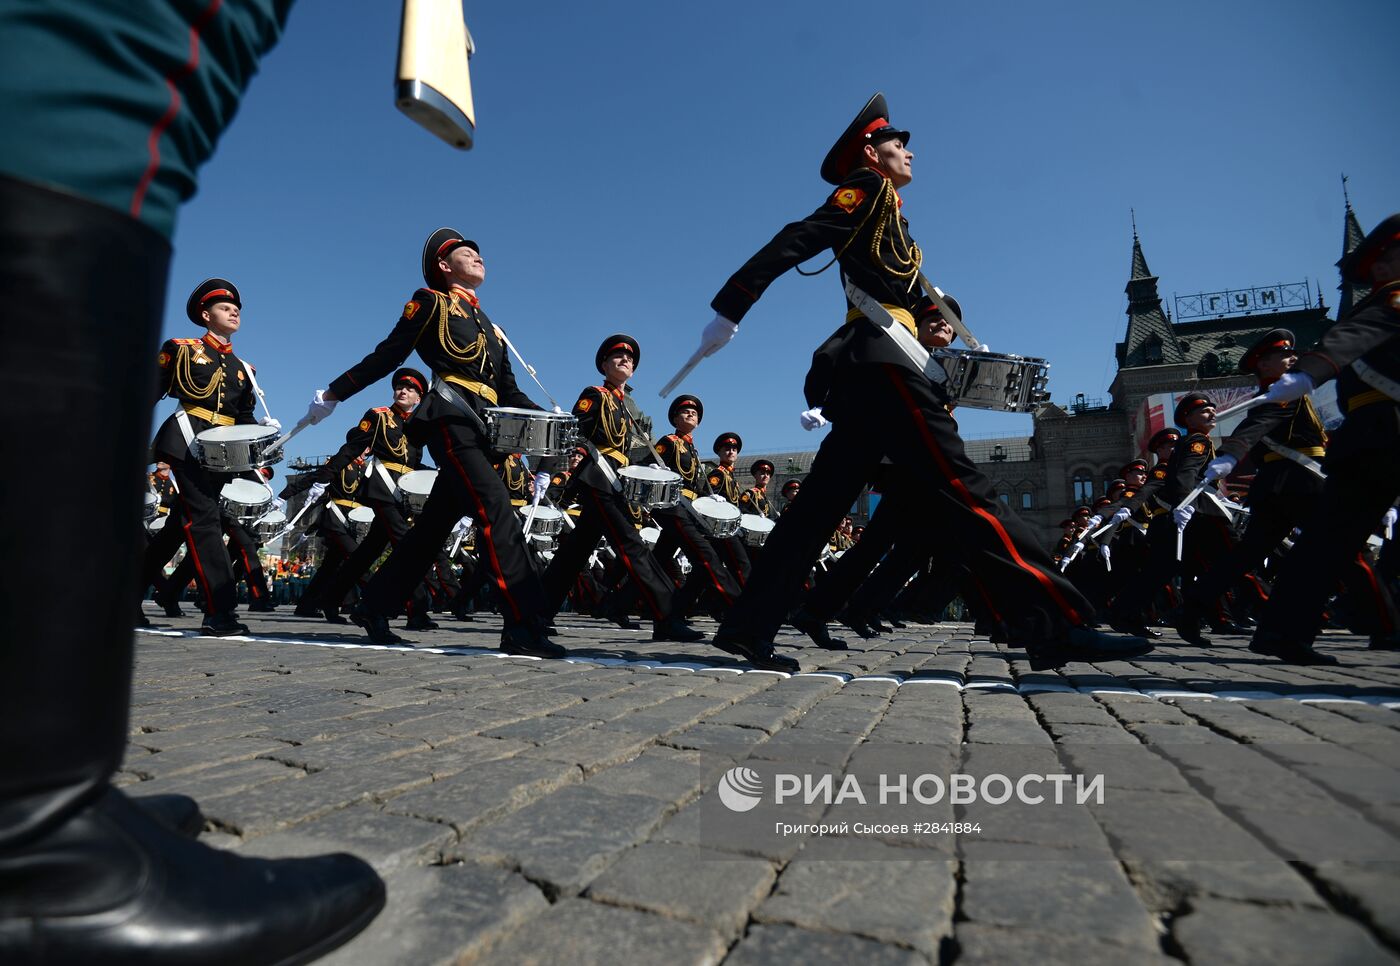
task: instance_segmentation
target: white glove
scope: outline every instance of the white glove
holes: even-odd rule
[[[702,333],[700,347],[705,356],[710,356],[724,347],[737,333],[738,325],[717,313],[715,318],[706,325]]]
[[[1190,521],[1195,512],[1195,506],[1189,506],[1179,507],[1173,510],[1173,518],[1177,526],[1178,530],[1184,530]]]
[[[282,429],[282,425],[280,421],[269,415],[261,418],[259,422],[262,426],[269,427],[280,433]]]
[[[452,535],[454,539],[463,538],[472,525],[472,517],[462,517],[453,528]]]
[[[1278,403],[1290,402],[1310,393],[1315,389],[1315,383],[1311,376],[1301,372],[1287,372],[1269,387],[1263,397],[1269,402]]]
[[[327,487],[326,483],[316,482],[309,488],[307,499],[307,503],[313,503],[319,500],[326,491]]]
[[[725,496],[721,494],[710,494],[710,498],[715,501],[719,502],[724,503],[728,502]]]
[[[811,431],[827,424],[828,422],[822,414],[821,406],[802,412],[799,417],[802,428],[807,431]]]
[[[1072,559],[1076,559],[1081,554],[1085,548],[1085,543],[1081,540],[1075,542],[1072,546],[1070,552],[1067,556]]]
[[[1395,525],[1400,517],[1400,513],[1395,506],[1391,506],[1383,515],[1381,527],[1384,532],[1384,536],[1386,540],[1392,539]]]
[[[551,475],[546,472],[537,472],[534,476],[534,485],[535,487],[534,500],[537,503],[542,499],[551,482]]]
[[[1237,458],[1230,455],[1222,455],[1211,461],[1207,466],[1204,477],[1204,482],[1212,483],[1219,479],[1229,476],[1237,464]]]
[[[1131,512],[1125,507],[1119,507],[1110,520],[1110,525],[1117,525],[1125,521],[1131,516]]]
[[[1100,556],[1107,565],[1111,560],[1111,549],[1109,545],[1104,545],[1099,548]]]
[[[325,400],[326,389],[317,389],[314,394],[305,418],[311,425],[315,425],[331,414],[338,404],[338,400]]]
[[[970,351],[976,352],[987,353],[991,352],[989,345],[985,343],[981,343],[974,349]]]
[[[1067,554],[1061,558],[1059,566],[1059,571],[1064,574],[1070,562],[1070,556]]]
[[[273,503],[274,509],[281,511],[285,511],[287,501],[279,497],[280,498],[274,498]]]
[[[1089,518],[1085,525],[1086,530],[1092,531],[1098,527],[1102,522],[1102,515],[1096,514]]]
[[[552,412],[557,415],[561,415],[565,414],[565,410],[562,409],[559,405],[555,404],[552,409]]]

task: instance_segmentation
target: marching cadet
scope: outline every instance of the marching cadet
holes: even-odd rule
[[[1250,650],[1294,663],[1329,664],[1335,660],[1312,649],[1326,602],[1339,576],[1400,495],[1400,216],[1399,212],[1383,220],[1340,264],[1344,280],[1373,286],[1371,294],[1325,333],[1314,350],[1299,359],[1294,368],[1277,379],[1265,393],[1266,404],[1293,403],[1329,379],[1337,379],[1337,402],[1346,417],[1329,442],[1324,465],[1326,476],[1320,500],[1316,501],[1291,552],[1285,558],[1268,602],[1260,616]],[[1393,601],[1387,601],[1385,622],[1371,637],[1372,648],[1392,649],[1400,645]]]
[[[329,581],[318,603],[327,622],[344,623],[339,613],[339,605],[357,584],[367,585],[366,576],[388,546],[398,546],[412,526],[397,495],[398,478],[423,466],[421,447],[410,442],[405,427],[426,393],[428,380],[420,371],[407,367],[396,370],[391,381],[393,405],[373,407],[365,412],[359,422],[346,433],[345,443],[313,476],[319,482],[328,482],[368,451],[364,484],[357,490],[358,502],[373,509],[374,519],[370,529]],[[409,608],[409,629],[427,629],[429,601],[425,588],[414,589]]]
[[[800,479],[791,479],[784,483],[781,489],[780,494],[783,500],[782,506],[778,512],[778,516],[780,516],[788,511],[792,506],[797,496],[800,492],[802,483]]]
[[[158,356],[161,393],[177,400],[179,407],[160,427],[152,447],[158,461],[168,463],[175,482],[184,523],[183,534],[204,601],[205,615],[200,632],[213,636],[243,635],[249,630],[235,618],[236,598],[232,564],[224,544],[219,492],[232,476],[206,470],[191,448],[197,435],[210,427],[258,423],[281,428],[273,418],[254,419],[255,394],[249,366],[233,353],[232,340],[241,325],[241,295],[231,281],[213,277],[199,284],[187,298],[186,313],[191,322],[208,330],[201,339],[167,339]],[[147,550],[144,570],[149,585],[175,550],[167,540],[156,539]],[[178,541],[179,529],[170,535]]]
[[[149,474],[148,479],[151,491],[155,494],[158,500],[157,514],[161,516],[167,516],[171,511],[177,500],[177,493],[174,482],[171,478],[171,468],[169,464],[163,461],[158,461],[154,472]]]
[[[590,458],[581,464],[569,487],[582,508],[574,533],[556,551],[544,575],[544,616],[549,619],[558,611],[579,573],[584,569],[600,537],[606,537],[654,623],[653,640],[692,642],[703,639],[703,633],[689,626],[673,606],[674,585],[643,542],[635,526],[632,513],[617,484],[617,470],[629,465],[637,448],[631,442],[641,435],[626,404],[626,387],[640,358],[640,347],[633,337],[619,332],[603,340],[595,355],[595,365],[604,383],[584,388],[573,408],[581,439],[590,451]]]
[[[743,442],[738,433],[726,432],[716,437],[712,449],[720,461],[708,474],[707,481],[710,492],[721,497],[742,509],[741,500],[742,492],[734,473],[738,454],[742,451]],[[725,538],[709,537],[710,541],[719,553],[726,566],[738,579],[742,588],[751,570],[752,564],[747,545],[738,535]]]
[[[500,332],[480,307],[476,291],[487,275],[478,244],[452,228],[440,228],[427,238],[421,257],[425,286],[415,292],[387,337],[365,358],[314,395],[306,416],[314,424],[329,415],[337,404],[396,369],[415,349],[436,375],[432,387],[410,422],[410,444],[426,445],[440,471],[423,513],[375,574],[351,615],[376,643],[403,643],[387,624],[429,568],[453,527],[466,515],[475,520],[479,555],[490,571],[503,606],[502,651],[542,657],[561,657],[565,651],[545,635],[546,617],[543,590],[526,550],[522,529],[492,462],[482,410],[495,405],[539,409],[517,385]]]
[[[512,506],[518,508],[526,506],[531,500],[532,477],[518,453],[507,454],[497,463],[493,464],[499,475],[510,497]]]
[[[767,497],[767,487],[772,478],[775,468],[768,459],[760,459],[751,464],[750,472],[755,484],[742,492],[739,497],[738,504],[743,512],[759,515],[767,519],[774,519],[777,515]]]
[[[1127,581],[1109,611],[1109,625],[1124,633],[1147,637],[1146,614],[1157,589],[1170,581],[1181,569],[1177,556],[1178,531],[1185,531],[1183,542],[1198,539],[1191,527],[1196,507],[1180,505],[1201,480],[1216,451],[1209,434],[1216,427],[1216,408],[1208,396],[1199,392],[1187,394],[1179,401],[1174,413],[1175,422],[1188,432],[1176,445],[1161,475],[1161,486],[1152,491],[1152,497],[1165,512],[1155,515],[1148,529],[1148,558],[1143,568]]]
[[[673,600],[673,612],[684,616],[706,590],[713,590],[718,597],[720,609],[727,609],[742,591],[737,575],[732,574],[721,559],[709,535],[683,500],[677,507],[651,510],[652,517],[662,531],[652,552],[663,568],[677,550],[683,551],[693,568]],[[697,395],[683,394],[671,402],[667,414],[674,431],[656,442],[656,450],[665,467],[681,475],[682,497],[691,501],[712,496],[700,456],[693,442],[693,433],[703,419],[703,404]]]
[[[284,500],[306,490],[305,504],[317,504],[324,495],[327,499],[316,519],[315,527],[323,542],[322,558],[316,572],[306,587],[293,613],[299,617],[314,618],[324,616],[333,623],[349,623],[337,614],[341,600],[331,601],[329,606],[322,602],[337,573],[354,552],[359,538],[350,529],[348,514],[362,505],[357,499],[365,483],[365,466],[370,450],[367,449],[334,472],[329,470],[329,461],[312,474],[304,474],[289,482],[280,494]],[[361,587],[368,582],[363,576],[359,579]]]
[[[848,298],[844,322],[816,352],[803,389],[810,408],[801,416],[805,427],[833,423],[804,486],[805,497],[783,516],[766,542],[762,562],[716,636],[716,645],[771,652],[774,636],[800,592],[808,564],[871,477],[875,466],[886,457],[931,483],[930,512],[937,512],[977,578],[999,594],[998,606],[1011,628],[1011,643],[1029,648],[1032,666],[1044,668],[1070,660],[1136,654],[1151,649],[1145,640],[1119,641],[1092,629],[1093,609],[1056,569],[1028,526],[997,499],[990,483],[968,458],[947,405],[947,399],[889,331],[868,318]],[[910,235],[899,190],[911,183],[913,154],[906,149],[909,134],[891,125],[883,94],[871,98],[828,152],[820,173],[835,189],[814,213],[785,227],[726,282],[710,304],[716,315],[703,329],[700,351],[712,355],[734,338],[739,323],[776,278],[826,249],[831,251],[844,281],[881,306],[890,323],[917,337],[914,315],[919,297],[937,294],[921,273],[922,253]]]

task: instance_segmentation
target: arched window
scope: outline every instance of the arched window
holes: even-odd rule
[[[1021,493],[1021,509],[1033,509],[1033,496],[1031,492],[1027,491]]]
[[[1092,476],[1086,472],[1075,474],[1073,478],[1073,492],[1075,504],[1089,504],[1094,497],[1093,482]]]

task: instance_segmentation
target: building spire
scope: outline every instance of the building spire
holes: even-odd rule
[[[1117,346],[1119,368],[1123,368],[1181,363],[1185,360],[1171,323],[1164,310],[1157,286],[1158,278],[1150,273],[1135,224],[1135,213],[1130,208],[1133,231],[1132,260],[1130,278],[1125,287],[1128,298],[1128,324],[1124,341]]]
[[[1342,251],[1343,259],[1349,254],[1364,240],[1365,234],[1350,203],[1347,187],[1348,177],[1342,173],[1341,177],[1344,199],[1344,233]],[[1338,319],[1350,312],[1353,306],[1370,294],[1370,285],[1350,282],[1343,278],[1339,287],[1340,297],[1338,307]]]

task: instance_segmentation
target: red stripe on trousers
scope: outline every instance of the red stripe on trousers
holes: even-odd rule
[[[702,552],[689,538],[682,526],[676,525],[676,531],[681,540],[686,546],[694,551],[696,557],[709,575],[713,585],[726,604],[732,604],[732,599],[725,593],[722,583]]]
[[[509,591],[498,556],[495,549],[489,517],[485,506],[462,464],[452,448],[452,441],[445,422],[441,424],[447,457],[460,475],[477,510],[477,517],[481,522],[481,532],[492,567],[498,589],[512,612],[517,622],[523,622],[525,618],[520,608]]]
[[[212,592],[198,553],[195,547],[195,542],[191,531],[192,517],[189,506],[181,493],[180,499],[184,512],[184,522],[182,526],[186,538],[187,551],[193,559],[195,570],[199,578],[205,601],[205,614],[213,614]]]
[[[886,364],[885,368],[907,408],[927,448],[950,486],[966,506],[990,525],[1006,552],[1017,566],[1035,578],[1065,616],[1077,626],[1083,623],[1083,619],[1058,591],[1048,576],[1030,565],[1022,558],[1006,531],[993,514],[978,506],[975,499],[960,478],[955,474],[934,438],[920,409],[894,367]]]
[[[1383,632],[1387,634],[1392,633],[1395,629],[1390,620],[1388,610],[1385,606],[1385,600],[1378,585],[1374,572],[1360,551],[1358,551],[1356,561],[1366,575],[1367,581],[1373,600],[1374,607],[1377,612],[1378,622]]]
[[[178,88],[198,67],[200,35],[220,9],[222,0],[212,0],[190,29],[190,52],[186,62],[166,74],[165,81],[171,99],[166,110],[153,126],[148,137],[148,152],[150,160],[133,193],[129,214],[134,218],[139,218],[146,194],[160,166],[159,140],[178,115],[181,105],[181,97]]]
[[[610,541],[627,571],[632,577],[640,595],[646,600],[655,620],[663,620],[664,616],[656,601],[648,592],[644,582],[640,577],[635,566],[625,551],[623,542],[618,533],[612,529],[612,522],[603,507],[597,491],[590,487],[583,487],[593,499],[604,528],[609,531]]]

